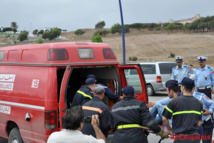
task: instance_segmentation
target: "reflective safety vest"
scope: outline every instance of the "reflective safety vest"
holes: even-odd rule
[[[126,125],[121,125],[117,126],[117,129],[132,128],[141,128],[141,125],[137,124],[124,124]]]
[[[82,94],[84,97],[92,99],[93,98],[89,95],[79,90],[78,89],[77,93]]]

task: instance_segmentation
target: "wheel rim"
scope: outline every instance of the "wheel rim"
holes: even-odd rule
[[[18,138],[14,136],[12,139],[11,143],[19,143],[18,140]]]
[[[153,91],[152,91],[151,87],[147,87],[147,91],[148,95],[152,95]]]

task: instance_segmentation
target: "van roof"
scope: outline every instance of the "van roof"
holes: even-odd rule
[[[60,43],[54,43],[36,44],[20,45],[0,48],[0,64],[16,64],[38,65],[53,66],[60,65],[58,66],[66,65],[70,65],[74,64],[76,65],[81,64],[79,65],[86,64],[119,64],[112,50],[108,44],[103,43],[81,42],[62,42]]]
[[[161,63],[176,63],[176,62],[162,61],[160,62],[144,62],[130,63],[131,64],[155,64],[158,63],[156,64]]]

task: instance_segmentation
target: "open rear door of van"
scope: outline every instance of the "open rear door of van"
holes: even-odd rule
[[[122,86],[123,87],[127,86],[128,85],[132,85],[135,90],[135,98],[136,98],[141,101],[145,103],[148,103],[148,99],[146,87],[146,84],[143,72],[140,65],[138,64],[134,64],[136,65],[120,65],[119,68],[120,75]],[[137,78],[129,78],[129,74],[132,74],[136,75]]]
[[[69,66],[67,66],[65,71],[64,74],[63,79],[61,85],[60,96],[59,103],[59,107],[60,123],[60,128],[63,128],[62,123],[62,118],[64,115],[67,107],[65,106],[67,105],[66,102],[67,102],[66,99],[67,87],[70,74],[71,76],[72,68]]]

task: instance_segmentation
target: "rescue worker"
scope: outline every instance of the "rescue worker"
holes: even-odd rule
[[[161,138],[166,138],[168,137],[168,133],[163,131],[154,120],[149,112],[148,108],[146,107],[145,103],[142,102],[134,98],[134,88],[129,85],[122,89],[122,90],[124,97],[121,101],[117,102],[112,108],[113,125],[116,130],[114,136],[112,140],[112,143],[147,143],[148,141],[144,131],[141,126],[145,126],[149,128],[154,131],[157,135],[161,136]]]
[[[85,85],[84,85],[78,90],[74,96],[71,106],[71,107],[79,105],[82,105],[88,101],[92,99],[93,96],[92,91],[93,93],[95,86],[96,88],[96,80],[93,78],[87,78],[85,81]]]
[[[213,68],[207,65],[206,64],[206,59],[208,58],[201,56],[199,57],[198,58],[198,59],[200,67],[199,66],[196,70],[195,79],[195,89],[197,89],[197,91],[205,94],[211,99],[212,99],[212,93],[214,93],[214,72]]]
[[[212,141],[213,126],[211,117],[214,111],[214,102],[208,97],[203,93],[197,92],[195,91],[193,94],[193,96],[203,103],[203,109],[202,120],[203,134],[204,136],[203,143],[211,143]]]
[[[111,117],[110,112],[107,105],[102,102],[102,101],[104,97],[105,90],[103,86],[96,86],[94,92],[94,97],[90,101],[85,103],[82,107],[84,111],[84,117],[87,118],[91,118],[92,115],[98,115],[100,122],[100,123],[99,127],[107,139],[109,128],[110,130]],[[84,125],[82,129],[83,134],[91,135],[95,137],[96,138],[95,132],[93,126],[90,124],[92,123],[84,123]]]
[[[201,102],[192,96],[192,95],[194,91],[194,81],[189,78],[185,77],[181,82],[181,89],[183,96],[178,97],[171,100],[169,104],[165,107],[163,114],[163,121],[164,123],[167,127],[170,132],[171,133],[175,133],[175,142],[173,143],[200,143],[200,136],[198,135],[198,131],[197,131],[201,124],[201,122],[203,106]],[[168,119],[172,119],[172,129],[169,125]]]
[[[113,93],[112,90],[103,84],[99,83],[96,83],[96,86],[103,86],[105,89],[105,96],[106,96],[116,102],[117,101],[122,99],[124,97],[122,96],[118,96],[118,95]],[[94,74],[90,74],[86,77],[88,78],[92,78],[96,79],[96,76]]]
[[[185,77],[189,77],[189,74],[194,74],[194,70],[191,69],[190,66],[186,65],[183,64],[183,57],[177,56],[179,57],[174,58],[176,59],[177,66],[173,67],[172,70],[171,80],[177,80],[179,84],[180,84],[180,83],[183,79]],[[179,90],[180,92],[180,87]]]

